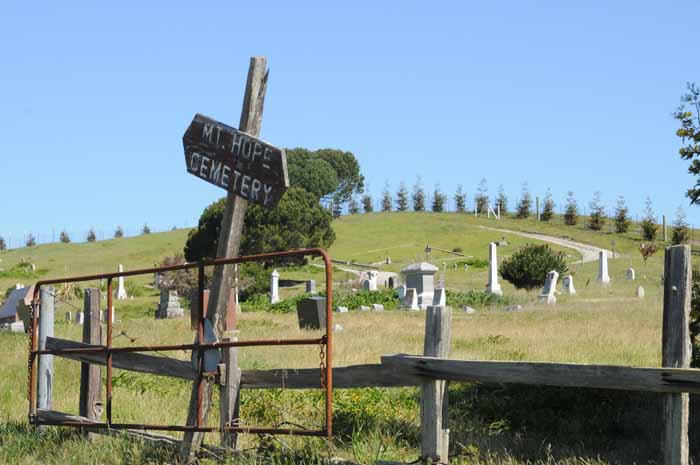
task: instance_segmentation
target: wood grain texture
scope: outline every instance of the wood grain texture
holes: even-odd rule
[[[674,368],[689,368],[692,351],[689,331],[692,279],[691,256],[690,246],[679,245],[666,248],[665,255],[663,324],[662,341],[662,366]],[[663,463],[667,465],[687,465],[689,461],[688,426],[689,408],[689,398],[687,393],[666,394],[663,399]]]
[[[101,416],[103,408],[101,400],[101,367],[86,363],[82,363],[81,368],[79,406],[79,414],[91,420],[99,420]],[[85,289],[84,300],[83,343],[99,345],[101,343],[100,308],[100,293],[99,289],[91,288]]]
[[[443,380],[430,380],[424,382],[421,386],[420,416],[421,420],[420,436],[421,440],[421,460],[433,463],[448,463],[449,438],[448,415],[448,389],[447,382]],[[424,355],[433,357],[446,358],[449,354],[451,334],[452,311],[449,307],[429,306],[426,310],[426,319],[424,343]]]
[[[406,371],[410,375],[461,382],[518,383],[523,384],[639,391],[650,392],[680,393],[684,392],[696,394],[700,394],[700,369],[664,368],[641,368],[620,366],[568,364],[533,362],[487,361],[447,360],[430,357],[406,355],[388,355],[382,357],[382,364]]]

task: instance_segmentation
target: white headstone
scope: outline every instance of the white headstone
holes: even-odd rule
[[[553,270],[547,274],[545,285],[539,297],[540,302],[544,302],[548,304],[555,304],[557,300],[555,294],[555,292],[559,275],[557,271]]]
[[[125,300],[129,297],[127,297],[127,293],[124,286],[124,280],[123,276],[119,276],[118,279],[118,283],[117,300]],[[121,273],[123,272],[123,267],[120,263],[118,267],[118,272]]]
[[[102,313],[102,321],[106,322],[107,320],[107,310],[103,310]],[[114,323],[115,319],[115,311],[113,307],[112,310],[112,315],[111,322]]]
[[[607,251],[602,249],[599,253],[598,268],[598,272],[597,281],[606,284],[610,283],[610,279],[608,271]]]
[[[645,297],[645,292],[644,288],[640,285],[641,286],[638,286],[635,293],[636,297],[640,298],[640,299]]]
[[[492,294],[501,295],[503,293],[499,283],[498,282],[498,273],[497,250],[497,245],[493,242],[489,244],[489,281],[487,287],[487,292]]]
[[[158,308],[155,315],[156,319],[178,319],[184,317],[184,309],[181,307],[178,293],[174,290],[169,290],[164,288],[160,290],[160,300]]]
[[[82,311],[78,311],[77,313],[76,311],[76,316],[75,323],[79,325],[83,325],[84,321],[84,314]]]
[[[363,305],[361,306],[360,306],[359,310],[362,311],[369,311],[371,307]]]
[[[348,308],[343,306],[340,306],[336,308],[336,312],[339,313],[346,313],[350,310]]]
[[[312,279],[313,280],[310,280],[306,281],[306,293],[312,294],[316,294],[316,281]]]
[[[381,304],[372,304],[372,310],[377,311],[384,311],[384,306]]]
[[[446,290],[443,288],[437,288],[434,292],[433,302],[433,306],[446,306]]]
[[[280,301],[279,292],[279,273],[275,268],[271,274],[270,302],[271,304],[275,304]]]
[[[573,276],[569,274],[569,275],[565,276],[562,281],[563,291],[565,294],[569,294],[572,295],[576,294],[576,289],[575,289]]]
[[[406,288],[406,295],[404,301],[404,306],[410,310],[414,310],[415,311],[419,310],[417,298],[417,293],[415,288]]]
[[[23,321],[15,321],[10,324],[10,328],[11,332],[18,333],[23,333],[25,332],[24,323]]]
[[[385,262],[385,264],[390,265],[392,262],[391,258],[387,256]]]
[[[72,312],[68,311],[69,312],[65,312],[65,320],[68,322],[72,322],[73,318],[72,317]]]
[[[475,314],[476,312],[477,311],[473,308],[469,306],[463,306],[462,308],[465,313],[468,314]]]
[[[634,268],[628,268],[626,271],[626,279],[629,280],[635,280],[636,278],[636,274]]]

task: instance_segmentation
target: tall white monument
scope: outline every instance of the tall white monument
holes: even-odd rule
[[[124,282],[124,277],[119,275],[118,279],[118,283],[117,300],[125,300],[128,298],[127,293],[125,289]],[[118,272],[121,273],[123,272],[123,265],[119,264],[118,268]]]
[[[608,271],[607,251],[602,249],[599,253],[598,268],[598,274],[597,278],[598,282],[605,284],[610,283],[610,279]]]
[[[487,292],[492,294],[501,295],[503,293],[499,283],[498,282],[498,272],[497,251],[497,247],[496,243],[489,243],[489,280],[487,288]]]
[[[271,304],[275,304],[280,301],[279,292],[279,273],[275,268],[271,274],[271,279],[270,302]]]

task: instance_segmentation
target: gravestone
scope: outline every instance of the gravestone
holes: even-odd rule
[[[401,284],[397,289],[398,293],[398,297],[401,303],[405,299],[406,293],[407,288],[405,284]]]
[[[418,299],[417,292],[415,288],[407,288],[403,306],[408,309],[415,311],[420,310],[420,307],[418,305]]]
[[[301,329],[318,329],[325,328],[326,322],[326,297],[316,296],[302,299],[297,302],[297,312],[299,327]]]
[[[363,290],[368,291],[378,291],[378,285],[377,280],[379,273],[376,271],[369,271],[365,273],[364,272],[365,278],[362,283],[363,287]]]
[[[279,292],[279,273],[275,268],[271,274],[270,300],[270,304],[275,304],[280,301]]]
[[[626,279],[634,281],[636,278],[636,274],[634,268],[628,268],[626,271]]]
[[[569,275],[565,276],[562,281],[563,291],[565,294],[574,295],[576,294],[576,289],[575,289],[573,276],[569,274]]]
[[[469,306],[463,306],[462,308],[464,312],[464,313],[469,314],[475,314],[476,312],[477,311],[473,308]]]
[[[127,293],[125,289],[124,282],[124,277],[119,275],[118,280],[117,300],[125,300],[128,298]],[[120,263],[118,267],[118,272],[120,273],[124,272],[123,267]]]
[[[645,296],[645,290],[641,285],[637,287],[635,294],[637,298],[643,299]]]
[[[487,292],[491,294],[502,295],[503,293],[499,283],[498,282],[498,272],[497,251],[497,247],[496,243],[489,243],[489,279],[487,287]]]
[[[598,270],[598,274],[597,278],[598,282],[605,284],[610,283],[610,279],[608,271],[607,250],[604,250],[599,251]]]
[[[361,305],[359,309],[361,311],[369,311],[370,309],[370,307],[369,306]]]
[[[348,313],[349,310],[348,307],[342,306],[338,306],[340,307],[336,307],[336,312],[339,313]]]
[[[161,289],[160,294],[160,302],[156,314],[156,319],[178,319],[184,317],[184,311],[180,305],[179,297],[177,291],[173,290]]]
[[[306,281],[306,293],[311,294],[316,294],[316,281],[312,279]]]
[[[523,310],[523,306],[519,304],[515,304],[517,305],[511,305],[504,308],[503,309],[504,311],[509,312],[519,312]]]
[[[384,311],[384,306],[381,304],[372,304],[372,310],[375,311]]]
[[[76,314],[75,323],[79,325],[83,325],[84,323],[84,313],[81,311],[77,311]]]
[[[556,304],[557,298],[556,300],[555,292],[559,275],[559,273],[552,269],[547,275],[544,287],[539,297],[540,302],[543,302],[549,304]]]
[[[446,306],[446,290],[443,288],[437,288],[439,289],[435,289],[433,300],[433,306],[442,306],[442,307]]]
[[[72,312],[68,311],[69,312],[65,312],[65,321],[67,322],[71,322],[73,321]]]
[[[386,265],[388,265],[392,264],[392,261],[390,257],[388,256],[387,255],[385,262]]]
[[[406,298],[408,298],[408,289],[414,289],[417,305],[420,309],[425,309],[432,304],[434,295],[435,281],[435,273],[440,270],[435,266],[426,262],[422,262],[409,265],[401,270],[407,290]],[[404,304],[405,307],[410,307],[409,303]]]

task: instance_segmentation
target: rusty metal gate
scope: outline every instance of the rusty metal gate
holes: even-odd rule
[[[220,432],[224,431],[259,434],[277,434],[332,437],[333,382],[332,377],[332,266],[330,258],[324,249],[314,248],[211,260],[129,271],[38,281],[35,286],[30,315],[29,387],[29,423],[36,425],[48,425],[93,428],[154,430],[186,432]],[[324,260],[326,283],[326,323],[325,334],[319,338],[247,340],[231,342],[204,343],[204,272],[206,267],[217,266],[300,256],[320,256]],[[217,374],[204,372],[204,349],[216,349],[234,347],[273,346],[294,346],[299,345],[320,345],[320,389],[325,392],[325,420],[323,428],[318,430],[309,430],[301,428],[267,428],[234,426],[210,427],[204,425],[202,417],[202,402],[203,378]],[[199,306],[198,337],[194,344],[127,347],[112,347],[113,278],[198,268],[198,290]],[[178,350],[198,351],[198,369],[197,380],[198,388],[196,425],[170,425],[123,423],[113,423],[112,418],[112,354],[120,352],[148,352]],[[104,354],[106,358],[106,422],[89,422],[40,419],[37,415],[37,393],[36,388],[38,359],[43,355],[58,355],[67,353],[93,353]],[[38,328],[41,317],[40,304],[40,290],[42,286],[107,279],[106,346],[38,350]]]

